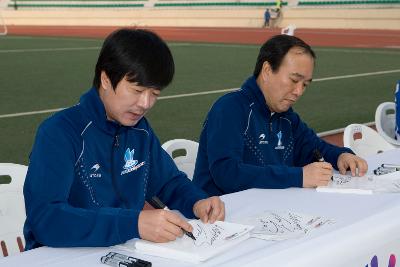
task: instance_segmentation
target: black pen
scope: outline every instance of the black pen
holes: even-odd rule
[[[314,155],[315,160],[318,162],[325,162],[325,161],[322,155],[318,149],[315,149],[313,153]],[[332,182],[333,180],[333,175],[331,178]]]
[[[169,209],[158,197],[154,196],[149,202],[150,205],[157,209],[160,209],[169,210]],[[183,232],[189,237],[194,240],[196,240],[196,239],[192,233],[187,231],[181,227],[180,227]]]
[[[317,162],[325,162],[324,158],[323,157],[318,149],[315,149],[313,153],[314,153],[314,157]]]
[[[151,267],[152,265],[152,263],[141,259],[130,256],[129,256],[115,252],[110,252],[104,257],[110,258],[131,264],[131,267]]]

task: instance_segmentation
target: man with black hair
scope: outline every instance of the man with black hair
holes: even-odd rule
[[[327,184],[331,177],[333,166],[344,174],[347,169],[351,170],[352,175],[356,175],[356,168],[361,177],[367,170],[367,163],[362,159],[358,157],[348,148],[340,148],[323,141],[304,123],[291,107],[300,97],[312,80],[315,59],[315,55],[311,47],[297,37],[285,35],[279,35],[271,38],[261,47],[253,75],[242,86],[240,90],[225,95],[218,99],[209,112],[206,119],[201,135],[193,182],[203,189],[210,195],[220,195],[239,191],[251,188],[263,188],[314,187]],[[316,154],[321,155],[316,158]]]
[[[79,104],[55,114],[40,125],[31,154],[29,167],[24,187],[24,192],[27,217],[24,228],[27,250],[45,245],[53,247],[109,246],[121,243],[133,238],[140,238],[157,242],[168,242],[183,234],[181,229],[191,232],[192,226],[176,213],[165,210],[142,210],[145,201],[157,196],[172,209],[180,210],[186,217],[198,217],[204,222],[224,219],[224,204],[218,197],[208,198],[206,193],[194,186],[183,172],[179,171],[173,161],[163,149],[144,115],[155,103],[162,89],[170,83],[174,74],[174,62],[168,46],[156,35],[150,31],[140,30],[121,29],[108,36],[102,47],[95,70],[95,75],[92,88],[81,97]]]

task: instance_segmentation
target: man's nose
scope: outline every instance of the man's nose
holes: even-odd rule
[[[152,98],[151,100],[152,94],[150,90],[145,90],[141,95],[138,104],[142,109],[146,110],[150,108],[151,106]]]
[[[297,96],[298,97],[300,97],[304,92],[305,87],[303,83],[301,82],[300,82],[295,85],[295,89],[293,90],[293,94]]]

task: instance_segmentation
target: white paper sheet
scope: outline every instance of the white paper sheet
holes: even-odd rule
[[[264,211],[264,212],[246,219],[240,220],[241,223],[252,225],[255,227],[251,232],[251,237],[267,240],[276,241],[298,238],[308,233],[312,230],[335,222],[333,220],[324,218],[321,216],[316,216],[288,211]]]
[[[219,221],[213,224],[205,224],[198,220],[193,220],[188,222],[193,226],[193,234],[197,240],[193,240],[185,235],[182,238],[178,238],[174,241],[166,243],[156,243],[144,240],[133,240],[129,241],[122,246],[125,248],[131,249],[135,248],[137,252],[150,255],[173,259],[190,262],[199,262],[204,261],[236,245],[250,237],[250,231],[253,227],[248,225],[244,225]]]
[[[395,193],[400,192],[400,172],[394,172],[389,174],[381,175],[367,175],[360,177],[353,177],[350,175],[343,175],[335,173],[333,176],[333,181],[330,181],[327,186],[321,186],[316,189],[319,192],[351,193],[356,194],[369,194],[381,192],[391,193]]]

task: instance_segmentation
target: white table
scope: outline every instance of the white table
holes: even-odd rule
[[[307,235],[298,239],[276,242],[253,239],[247,240],[231,250],[204,263],[196,265],[133,253],[129,253],[118,248],[79,248],[59,249],[44,247],[22,253],[18,255],[0,259],[0,266],[58,267],[83,266],[87,267],[96,266],[107,266],[100,263],[99,258],[110,251],[114,251],[151,261],[155,267],[162,266],[262,266],[283,267],[288,266],[363,267],[370,263],[373,256],[378,256],[379,266],[388,266],[388,258],[392,254],[400,258],[400,195],[394,194],[355,195],[351,194],[319,193],[312,189],[291,188],[283,190],[269,190],[253,189],[227,195],[222,197],[226,204],[227,221],[234,221],[241,218],[259,213],[264,210],[288,210],[316,215],[320,215],[337,220],[335,224],[326,226],[311,232]],[[400,148],[373,157],[368,160],[371,171],[382,163],[400,163]]]

